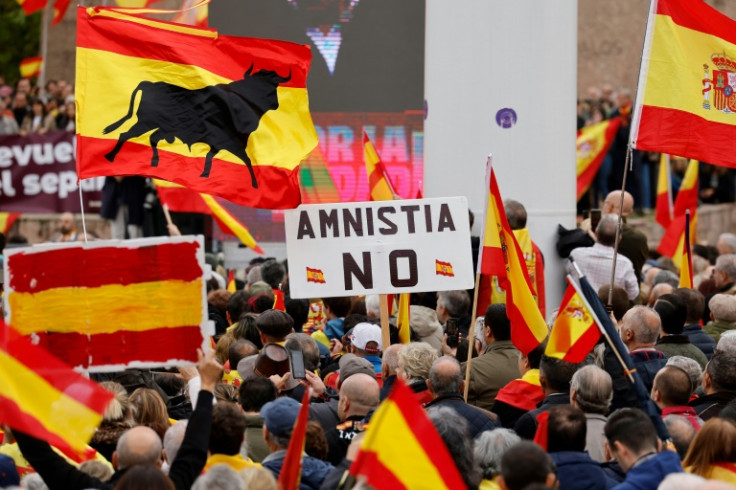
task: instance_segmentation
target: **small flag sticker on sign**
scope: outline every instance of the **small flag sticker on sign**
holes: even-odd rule
[[[445,276],[454,277],[454,273],[452,265],[450,262],[444,262],[436,259],[436,275],[441,275]]]
[[[306,269],[307,281],[312,282],[324,284],[326,282],[324,276],[323,271],[319,269],[314,269],[307,267]]]

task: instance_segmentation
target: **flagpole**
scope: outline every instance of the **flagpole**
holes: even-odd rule
[[[465,403],[467,402],[469,390],[470,374],[472,358],[472,354],[475,340],[476,312],[478,301],[479,284],[481,277],[481,273],[476,273],[473,300],[471,314],[471,323],[469,328],[468,341],[468,352],[465,377],[464,396]]]
[[[388,299],[386,294],[379,294],[380,317],[382,337],[382,350],[387,349],[390,344],[389,314],[388,307]]]
[[[589,303],[587,299],[578,286],[569,274],[567,277],[569,283],[573,287],[583,303],[592,316],[601,333],[610,346],[615,355],[622,367],[624,372],[632,383],[635,383],[633,375],[629,370],[623,358],[615,346],[613,342]],[[584,276],[575,262],[571,261],[580,278]]]
[[[619,207],[616,230],[614,248],[610,286],[607,303],[607,308],[609,311],[612,309],[615,275],[621,230],[622,216],[624,206],[625,190],[628,173],[631,161],[632,147],[628,143],[624,169]]]
[[[86,226],[85,217],[83,197],[82,190],[82,183],[80,179],[78,187],[79,188],[80,206],[82,222],[84,240],[86,244],[88,241]]]

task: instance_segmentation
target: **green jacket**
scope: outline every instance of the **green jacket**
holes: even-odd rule
[[[660,338],[655,348],[665,354],[668,359],[674,356],[683,356],[695,360],[700,366],[704,370],[708,360],[704,353],[696,346],[691,343],[687,335],[669,335]]]
[[[511,381],[521,376],[518,367],[518,359],[519,353],[510,340],[505,341],[495,341],[487,347],[482,355],[472,360],[469,385],[468,398],[467,402],[485,410],[491,410],[497,394],[499,390]],[[464,374],[467,363],[462,363],[462,371]]]
[[[720,339],[720,335],[726,331],[733,329],[736,329],[736,325],[732,323],[723,321],[712,321],[705,325],[704,330],[707,334],[711,336],[717,343]]]

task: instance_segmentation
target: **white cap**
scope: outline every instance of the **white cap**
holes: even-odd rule
[[[381,328],[374,324],[364,322],[358,324],[353,328],[351,341],[354,346],[359,349],[371,353],[380,353],[382,350],[382,335]],[[377,349],[373,348],[367,348],[368,342],[375,342],[377,345]]]

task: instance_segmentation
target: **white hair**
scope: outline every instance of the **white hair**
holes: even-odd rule
[[[376,318],[380,318],[380,299],[379,295],[366,295],[365,298],[366,312],[367,316]]]
[[[736,234],[730,233],[723,233],[718,237],[717,243],[722,243],[726,245],[731,249],[732,253],[736,252]]]
[[[241,476],[225,464],[219,464],[212,467],[204,474],[198,477],[192,486],[190,490],[240,490],[244,488],[244,482]]]
[[[496,475],[501,474],[501,461],[503,456],[508,449],[521,441],[520,437],[511,429],[503,428],[497,428],[490,431],[486,431],[477,436],[474,443],[474,455],[475,463],[480,469],[484,479],[492,480]]]
[[[666,364],[668,366],[674,366],[679,368],[686,372],[690,379],[693,389],[697,388],[701,383],[703,371],[698,362],[693,359],[683,356],[676,355],[669,358]]]
[[[722,333],[715,349],[721,351],[736,354],[736,329],[732,330],[729,330]]]

